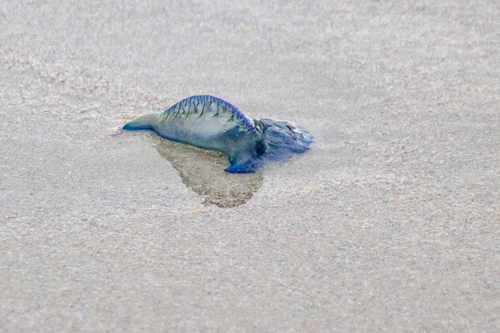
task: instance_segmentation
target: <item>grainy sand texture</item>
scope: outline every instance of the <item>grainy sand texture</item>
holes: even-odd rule
[[[500,2],[491,0],[463,1],[198,1],[5,1],[0,1],[0,332],[500,332]],[[316,137],[310,151],[280,163],[270,163],[258,174],[239,183],[225,183],[224,157],[171,145],[151,133],[120,131],[122,125],[140,115],[162,111],[185,97],[207,93],[227,100],[251,117],[280,119],[298,124]]]

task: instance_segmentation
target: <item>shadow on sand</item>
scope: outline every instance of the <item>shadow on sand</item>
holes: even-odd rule
[[[225,208],[235,207],[246,203],[262,185],[263,181],[263,172],[260,170],[253,174],[238,174],[228,173],[223,170],[230,165],[227,156],[218,152],[197,148],[192,146],[163,139],[160,139],[160,141],[156,146],[158,153],[163,157],[168,160],[179,173],[184,183],[196,193],[205,199],[204,203],[214,205]]]

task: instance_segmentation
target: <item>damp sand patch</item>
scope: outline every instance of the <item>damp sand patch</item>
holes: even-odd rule
[[[235,207],[243,204],[252,198],[253,194],[262,186],[263,180],[263,175],[262,170],[252,174],[239,174],[229,173],[224,171],[230,164],[226,155],[215,151],[202,149],[185,144],[162,139],[158,139],[161,141],[156,145],[156,149],[160,155],[170,162],[174,168],[178,171],[181,178],[185,185],[204,198],[204,205],[210,204],[225,208]]]

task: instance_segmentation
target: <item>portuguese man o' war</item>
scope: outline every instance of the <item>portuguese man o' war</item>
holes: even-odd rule
[[[187,98],[174,105],[162,113],[146,115],[124,125],[123,130],[150,130],[167,139],[192,145],[200,148],[218,151],[228,156],[231,166],[224,171],[234,173],[253,173],[269,161],[278,161],[291,157],[294,153],[299,154],[303,153],[309,149],[309,145],[313,142],[313,136],[308,132],[288,122],[269,119],[256,119],[243,114],[236,107],[221,99],[208,95],[200,95]]]

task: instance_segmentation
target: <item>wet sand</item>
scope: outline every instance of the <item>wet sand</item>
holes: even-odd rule
[[[500,3],[484,0],[458,4],[454,0],[435,3],[313,1],[285,5],[231,1],[173,3],[130,1],[105,4],[99,2],[39,4],[35,2],[3,1],[0,10],[0,332],[259,332],[500,331],[500,32]],[[250,116],[289,120],[311,132],[316,137],[310,151],[284,162],[267,164],[249,191],[238,192],[228,184],[212,185],[206,180],[221,176],[224,159],[208,154],[213,163],[199,175],[182,162],[197,160],[196,153],[177,147],[165,153],[170,144],[146,132],[121,132],[119,127],[138,116],[163,110],[182,99],[195,94],[209,94],[225,99]],[[231,201],[230,193],[245,199]],[[210,203],[210,192],[218,199]]]

